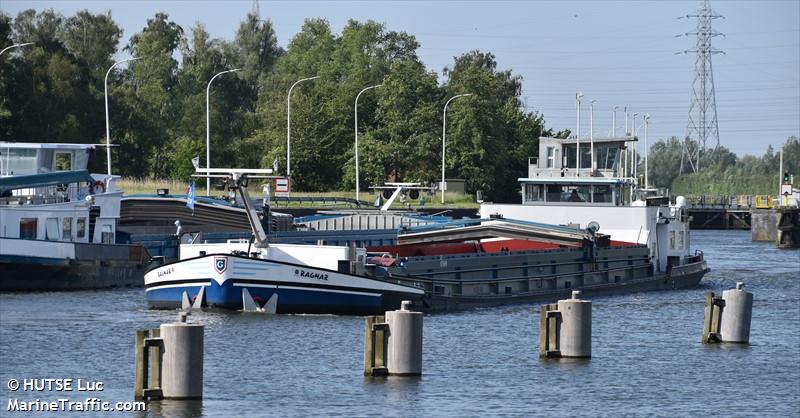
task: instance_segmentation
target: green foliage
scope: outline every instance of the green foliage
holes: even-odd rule
[[[120,145],[112,152],[114,172],[136,178],[170,177],[185,180],[191,172],[191,158],[198,156],[205,165],[206,117],[210,120],[211,159],[214,166],[277,167],[277,175],[286,173],[287,95],[290,85],[304,77],[320,77],[294,87],[291,98],[292,177],[294,190],[320,191],[355,188],[354,130],[359,132],[360,187],[364,190],[388,180],[437,183],[441,175],[443,107],[454,94],[474,93],[451,103],[447,110],[446,163],[447,178],[466,178],[469,193],[479,189],[495,201],[518,199],[516,178],[525,173],[527,157],[537,154],[538,136],[555,134],[545,130],[543,115],[523,112],[520,104],[521,78],[508,70],[498,70],[493,54],[475,51],[456,57],[452,67],[444,69],[445,84],[418,59],[419,43],[412,34],[388,30],[382,23],[351,21],[336,35],[325,19],[308,19],[284,51],[279,47],[272,23],[251,12],[243,19],[233,41],[212,39],[201,23],[186,32],[164,13],[157,13],[123,48],[138,59],[109,73],[109,104],[112,143]],[[94,15],[85,10],[66,18],[52,11],[27,10],[12,19],[0,14],[0,44],[10,44],[13,40],[36,42],[36,47],[4,57],[0,65],[2,137],[36,141],[96,142],[105,136],[103,80],[119,46],[122,32],[108,13]],[[216,73],[239,67],[241,72],[220,76],[210,87],[206,114],[208,82]],[[358,102],[358,126],[355,126],[355,97],[362,89],[379,84],[383,86],[363,93]]]
[[[724,148],[718,149],[715,158],[707,154],[705,161],[701,155],[701,172],[678,176],[680,160],[680,142],[673,137],[669,141],[656,143],[650,150],[648,165],[651,182],[658,187],[670,187],[675,194],[738,195],[775,194],[778,188],[779,174],[779,157],[770,146],[761,158],[749,155],[739,158]],[[789,137],[783,146],[784,156],[784,170],[794,174],[796,179],[800,179],[800,141],[795,137]],[[706,168],[702,169],[704,162]]]

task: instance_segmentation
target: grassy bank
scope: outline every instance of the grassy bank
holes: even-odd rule
[[[117,181],[117,187],[124,191],[125,195],[144,194],[156,194],[158,189],[168,189],[171,194],[181,195],[185,194],[189,183],[172,180],[145,180],[130,178],[124,178]],[[478,204],[474,201],[474,196],[462,194],[446,193],[446,203],[442,206],[439,193],[434,196],[423,193],[425,207],[470,208],[478,208]],[[318,198],[331,197],[354,198],[354,191],[335,191],[331,192],[293,192],[292,197],[309,197]],[[251,184],[247,190],[253,198],[262,197],[262,189],[260,184],[256,185]],[[198,181],[195,185],[195,193],[199,196],[206,196],[205,182]],[[361,200],[374,203],[377,198],[377,193],[371,194],[365,191],[360,194]],[[303,203],[293,202],[289,207],[311,207],[310,203]],[[422,199],[411,201],[407,201],[411,208],[418,208]],[[399,199],[392,207],[398,209],[409,207],[404,204],[400,204]],[[222,191],[214,190],[212,186],[211,196],[222,196]],[[282,203],[280,207],[286,207]]]

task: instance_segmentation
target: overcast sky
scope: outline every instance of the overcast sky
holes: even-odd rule
[[[570,127],[574,132],[576,122],[575,91],[584,92],[581,133],[589,133],[588,102],[595,99],[594,126],[596,137],[610,134],[613,106],[628,106],[628,111],[651,115],[650,140],[685,135],[694,69],[695,55],[674,54],[694,47],[695,37],[674,37],[694,29],[696,20],[676,18],[701,8],[701,0],[647,1],[563,1],[259,1],[261,17],[272,20],[281,46],[286,46],[307,18],[322,17],[328,20],[338,34],[349,19],[383,21],[389,29],[415,34],[421,46],[418,53],[428,68],[438,73],[453,62],[453,57],[474,49],[495,53],[500,70],[510,69],[524,78],[523,97],[528,110],[543,113],[548,127],[558,130]],[[776,147],[791,135],[800,136],[800,0],[712,0],[711,7],[726,18],[714,20],[714,28],[727,35],[713,39],[713,45],[727,53],[712,57],[721,144],[740,154],[762,154],[769,143]],[[166,13],[187,31],[198,22],[205,24],[212,37],[232,40],[240,22],[254,6],[255,1],[40,1],[2,0],[0,10],[14,18],[20,10],[51,8],[67,16],[85,8],[96,13],[110,9],[114,20],[124,29],[123,46],[158,10]],[[623,118],[621,109],[618,114],[618,134],[622,132]],[[644,137],[643,128],[637,134]]]

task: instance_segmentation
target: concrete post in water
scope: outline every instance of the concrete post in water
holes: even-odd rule
[[[723,291],[722,298],[725,302],[724,309],[721,316],[721,329],[720,334],[722,342],[741,343],[749,344],[749,338],[752,312],[753,298],[753,294],[744,290],[742,281],[736,284],[736,289],[732,289]]]
[[[591,301],[579,300],[580,291],[573,291],[571,299],[561,300],[556,304],[542,305],[540,315],[540,347],[539,351],[540,357],[558,357],[591,358]]]
[[[561,313],[560,346],[561,357],[578,357],[591,358],[591,325],[592,320],[591,315],[592,308],[591,301],[582,300],[578,299],[580,291],[572,291],[572,299],[562,300],[558,301],[558,311]]]
[[[422,356],[423,316],[421,312],[409,311],[412,301],[402,301],[400,310],[387,311],[385,315],[389,330],[387,357],[387,363],[388,373],[392,375],[420,375],[422,371]]]
[[[186,314],[182,312],[178,323],[163,324],[160,327],[160,334],[163,342],[162,383],[163,398],[182,399],[202,399],[203,376],[204,326],[186,323]]]

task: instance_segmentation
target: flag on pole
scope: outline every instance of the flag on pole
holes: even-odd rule
[[[186,206],[192,210],[192,212],[194,211],[195,199],[195,183],[193,179],[191,183],[189,186],[187,194],[187,201]]]

